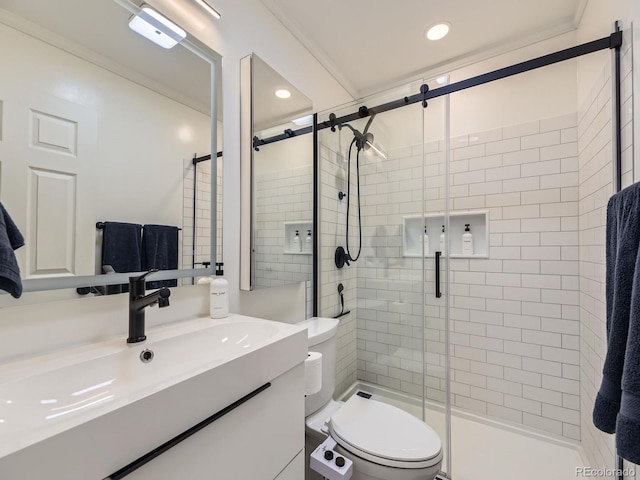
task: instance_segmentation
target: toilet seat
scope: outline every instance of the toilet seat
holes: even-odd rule
[[[419,419],[396,407],[374,400],[354,395],[331,417],[329,425],[330,434],[344,449],[366,460],[390,467],[416,469],[433,466],[442,460],[441,441],[433,429]]]

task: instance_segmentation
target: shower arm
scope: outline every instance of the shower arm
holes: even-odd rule
[[[349,128],[353,133],[356,140],[356,145],[359,150],[365,149],[365,147],[373,146],[373,135],[367,133],[372,122],[375,117],[375,113],[372,113],[369,118],[366,124],[363,133],[353,127],[347,123],[341,123],[337,125],[338,129],[340,130],[344,127]]]
[[[356,146],[359,150],[363,149],[367,141],[366,135],[357,130],[347,123],[343,123],[338,125],[338,129],[340,130],[344,127],[349,128],[353,133],[356,140]]]
[[[375,113],[371,113],[370,117],[365,127],[362,135],[366,137],[368,130],[374,119],[376,114]]]

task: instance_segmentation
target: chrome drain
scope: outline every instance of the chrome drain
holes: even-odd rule
[[[154,357],[154,353],[152,350],[148,349],[144,349],[140,354],[140,359],[143,363],[147,363],[151,362]]]

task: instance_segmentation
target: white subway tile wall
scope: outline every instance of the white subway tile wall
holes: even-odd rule
[[[311,165],[297,168],[278,170],[256,176],[254,181],[256,236],[254,240],[255,270],[255,287],[260,288],[283,285],[291,283],[308,281],[312,276],[312,255],[286,253],[285,222],[311,222],[313,217],[313,178]],[[300,232],[301,242],[305,241],[306,232]]]
[[[601,467],[615,467],[615,453],[614,436],[606,434],[596,429],[592,422],[593,405],[602,379],[602,369],[606,352],[605,271],[605,255],[606,205],[615,188],[614,182],[612,123],[612,82],[610,58],[606,63],[591,90],[589,98],[583,99],[579,112],[578,135],[580,180],[579,184],[580,268],[580,365],[579,372],[582,446],[591,465]],[[625,41],[621,55],[622,77],[622,188],[633,183],[633,113],[631,51],[629,44]]]
[[[578,186],[576,130],[576,115],[570,115],[497,129],[493,141],[478,150],[479,156],[501,154],[502,166],[494,159],[493,166],[485,171],[487,180],[499,181],[487,195],[474,199],[473,208],[490,208],[491,247],[488,261],[476,259],[460,262],[452,259],[452,309],[456,309],[458,317],[452,324],[452,332],[462,334],[461,339],[452,334],[452,355],[467,361],[454,363],[452,377],[453,405],[471,408],[480,413],[572,438],[579,438],[579,416],[577,385],[566,367],[578,365],[577,335],[578,331],[574,308],[579,304],[577,273],[578,234],[577,229],[577,203],[562,201]],[[564,345],[555,325],[559,322],[571,322]],[[458,210],[467,206],[454,197],[451,208]],[[463,291],[468,286],[468,293],[458,295],[455,289]],[[471,372],[475,383],[469,390]],[[563,403],[563,393],[568,401]]]
[[[340,135],[324,133],[321,138],[319,175],[320,179],[320,229],[321,235],[319,239],[320,261],[319,316],[333,317],[341,313],[341,304],[337,289],[339,284],[343,284],[344,310],[351,313],[341,317],[337,334],[337,358],[336,395],[341,394],[357,380],[356,351],[356,320],[358,311],[357,298],[357,274],[361,261],[341,269],[337,269],[334,260],[336,246],[345,246],[346,199],[339,200],[339,192],[346,192],[346,160],[341,153],[349,147],[339,143]],[[350,229],[357,228],[357,211],[350,209]],[[356,180],[353,172],[352,181]]]
[[[452,403],[458,407],[575,439],[580,439],[579,372],[578,161],[576,113],[459,137],[451,141],[451,210],[489,209],[490,259],[450,258]],[[431,142],[422,146],[388,151],[388,161],[378,159],[361,173],[363,215],[364,261],[358,262],[357,280],[357,378],[419,396],[442,403],[445,399],[445,339],[444,298],[435,299],[434,258],[402,258],[402,216],[427,213],[441,212],[444,207],[444,142]],[[424,181],[409,182],[424,175]]]

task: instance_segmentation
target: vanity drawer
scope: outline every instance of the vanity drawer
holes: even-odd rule
[[[192,480],[206,479],[227,480],[248,479],[263,480],[295,478],[304,478],[304,463],[292,461],[304,448],[304,365],[299,365],[272,381],[270,386],[232,411],[127,476],[126,480],[150,480],[182,478]]]

